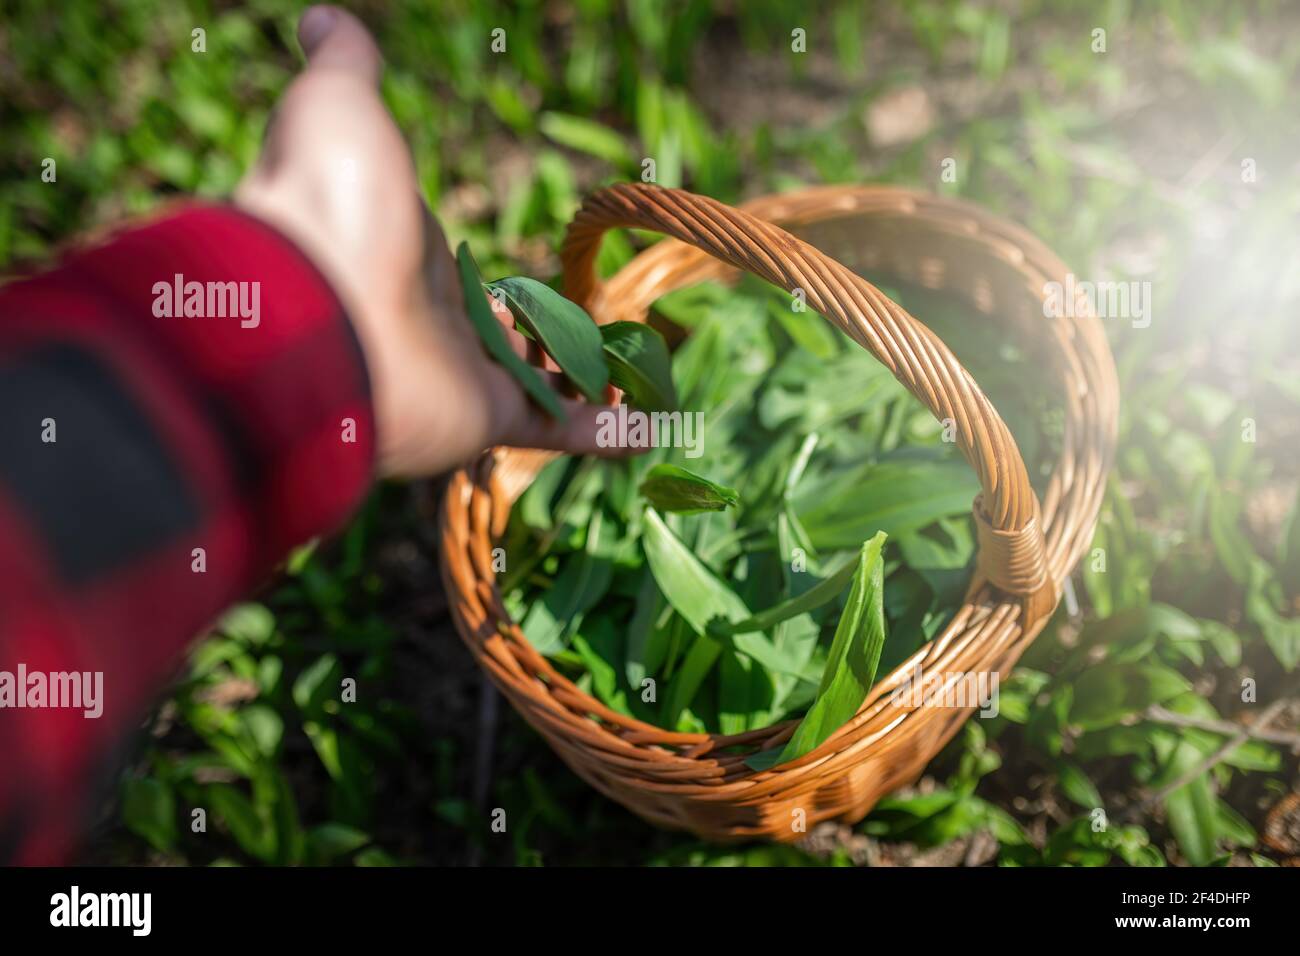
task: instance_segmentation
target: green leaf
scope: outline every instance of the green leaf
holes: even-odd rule
[[[584,622],[573,635],[571,644],[574,651],[578,653],[592,679],[592,686],[597,697],[608,706],[621,713],[631,715],[621,678],[624,665],[626,635],[618,628],[609,617],[601,616]]]
[[[546,464],[518,500],[515,510],[522,522],[529,528],[546,531],[553,527],[554,521],[552,508],[560,488],[566,478],[572,459],[565,457],[556,457]]]
[[[1088,625],[1080,636],[1080,647],[1105,647],[1114,651],[1134,645],[1146,638],[1160,636],[1175,641],[1196,641],[1207,637],[1202,624],[1181,610],[1166,604],[1156,602],[1138,607],[1125,609]]]
[[[495,294],[499,292],[505,300],[516,320],[527,328],[570,380],[593,402],[602,402],[609,376],[602,352],[602,337],[598,326],[582,308],[545,284],[526,277],[510,277],[488,283],[487,288]]]
[[[341,781],[344,777],[338,733],[332,728],[313,721],[303,723],[303,729],[322,764],[331,778],[336,781]]]
[[[456,251],[466,311],[489,356],[509,371],[532,398],[555,419],[562,422],[567,419],[560,399],[535,369],[512,349],[504,329],[494,315],[483,292],[483,283],[477,266],[472,257],[467,243],[462,242]]]
[[[707,511],[722,511],[731,506],[736,506],[741,502],[736,490],[716,483],[684,468],[670,463],[662,463],[652,467],[639,487],[640,492],[658,511],[685,513],[689,514]]]
[[[540,654],[553,654],[565,648],[564,638],[578,622],[583,614],[595,605],[608,591],[612,575],[612,561],[602,553],[603,514],[599,507],[593,514],[588,528],[586,545],[583,551],[568,560],[550,588],[531,607],[522,624],[522,630]]]
[[[965,570],[970,564],[975,551],[975,538],[972,521],[964,517],[945,518],[925,528],[905,534],[897,540],[898,549],[905,563],[918,572],[929,582],[937,582],[941,576],[933,572]],[[966,575],[958,575],[964,586]]]
[[[705,281],[668,292],[653,301],[653,311],[678,326],[688,329],[697,329],[716,314],[717,310],[735,298],[735,290],[712,281]]]
[[[1293,506],[1284,526],[1284,532],[1279,544],[1278,578],[1288,595],[1300,598],[1300,491]]]
[[[1277,772],[1282,765],[1282,755],[1270,744],[1263,741],[1251,740],[1243,743],[1224,759],[1224,764],[1245,770],[1269,773]]]
[[[1240,526],[1239,514],[1240,504],[1236,499],[1216,487],[1211,489],[1209,501],[1208,528],[1210,537],[1222,565],[1232,579],[1241,584],[1246,584],[1251,576],[1251,571],[1257,557],[1253,547]]]
[[[159,851],[168,852],[174,846],[177,836],[176,807],[174,795],[170,787],[155,778],[126,779],[122,787],[122,819],[127,828]]]
[[[274,756],[279,747],[283,734],[283,721],[278,712],[267,704],[255,703],[240,709],[239,717],[262,755],[268,757]]]
[[[766,631],[785,621],[811,611],[828,603],[841,593],[854,577],[860,563],[849,558],[838,569],[809,589],[739,622],[719,624],[714,624],[714,634],[726,636],[752,631]]]
[[[750,612],[742,599],[704,565],[673,533],[654,509],[646,509],[642,544],[654,578],[666,600],[698,635],[708,635],[710,622],[740,621],[750,617]],[[757,633],[737,635],[731,642],[735,649],[747,654],[772,671],[797,674],[800,669],[789,657],[777,649],[767,637]]]
[[[774,696],[774,675],[768,672],[747,656],[729,648],[721,657],[718,703],[719,726],[723,734],[736,734],[767,725]]]
[[[1285,670],[1290,671],[1300,662],[1300,617],[1290,618],[1279,612],[1278,607],[1285,603],[1281,587],[1275,578],[1273,570],[1257,557],[1250,562],[1245,607],[1246,615],[1260,630],[1266,641]]]
[[[1079,766],[1063,761],[1058,766],[1058,780],[1062,793],[1074,803],[1087,810],[1091,810],[1104,807],[1104,802],[1095,785]]]
[[[618,165],[627,164],[631,155],[627,144],[617,132],[596,122],[571,114],[556,112],[544,112],[539,118],[539,127],[542,133],[558,144],[592,155]]]
[[[808,535],[818,549],[854,548],[877,530],[896,537],[952,515],[969,513],[974,496],[979,491],[977,479],[962,460],[940,461],[899,459],[848,472],[832,483],[804,481],[795,499],[796,511]]]
[[[792,307],[792,300],[788,298],[784,302],[774,299],[769,302],[769,312],[777,321],[796,344],[819,359],[826,360],[834,358],[839,353],[839,345],[835,331],[821,315],[805,309],[803,313],[796,313]]]
[[[370,842],[369,835],[355,828],[336,822],[329,822],[311,829],[306,835],[307,847],[314,860],[323,863],[329,863],[354,852]]]
[[[808,677],[777,675],[777,704],[782,714],[792,710],[805,710],[815,695],[821,671],[812,660],[820,648],[821,625],[811,613],[805,612],[777,622],[772,628],[772,640],[779,652],[789,656],[800,671],[808,671]],[[777,515],[777,558],[781,566],[783,587],[782,594],[786,601],[795,599],[817,585],[811,574],[794,571],[791,560],[797,535],[787,510]]]
[[[1234,668],[1240,663],[1242,655],[1242,644],[1241,639],[1232,629],[1217,621],[1203,619],[1199,621],[1204,637],[1208,641],[1224,664]]]
[[[337,699],[342,673],[342,669],[337,657],[332,652],[323,655],[301,672],[295,680],[292,691],[293,700],[300,710],[308,714],[317,714],[328,700]]]
[[[263,644],[273,635],[275,627],[275,617],[263,604],[247,603],[236,606],[225,613],[217,625],[216,630],[238,641],[255,646]]]
[[[207,789],[207,799],[214,814],[225,822],[236,842],[249,854],[264,862],[274,862],[276,850],[276,831],[267,814],[262,814],[242,792],[227,784],[211,784]]]
[[[398,860],[390,854],[378,847],[371,846],[359,852],[354,859],[354,864],[359,867],[367,867],[371,868],[382,867],[393,867],[401,865]]]
[[[625,321],[611,323],[600,327],[606,363],[611,381],[626,394],[631,403],[646,411],[673,411],[678,409],[678,399],[671,371],[671,360],[666,343],[658,332],[641,323]]]
[[[634,612],[627,626],[625,674],[628,686],[634,693],[642,689],[642,681],[657,670],[667,651],[667,628],[659,626],[665,611],[663,600],[653,576],[648,570],[642,569],[641,581],[636,594]]]
[[[747,763],[756,769],[763,769],[796,759],[814,750],[857,713],[872,686],[885,639],[883,566],[882,551],[886,536],[880,531],[871,540],[863,544],[846,605],[836,629],[816,699],[788,742],[773,758],[770,751],[753,756]]]
[[[1217,815],[1217,830],[1221,837],[1230,845],[1251,847],[1257,843],[1257,834],[1248,821],[1227,803],[1216,796],[1215,800]]]
[[[275,863],[279,865],[295,865],[301,862],[306,846],[305,834],[302,830],[296,802],[296,798],[283,771],[273,770],[266,781],[260,785],[255,781],[255,793],[261,793],[260,800],[271,802],[272,823],[276,848]]]
[[[698,560],[667,526],[657,511],[652,508],[646,510],[642,544],[653,575],[666,599],[698,634],[709,634],[709,622],[717,619],[723,621],[736,621],[749,618],[750,612],[740,597]]]
[[[665,706],[663,725],[670,728],[676,727],[681,714],[691,702],[722,651],[721,643],[701,634],[694,640],[683,662],[668,682],[668,696]]]
[[[1104,661],[1085,670],[1073,681],[1074,697],[1068,720],[1090,730],[1111,725],[1154,704],[1161,703],[1190,689],[1190,685],[1178,672],[1159,664]]]
[[[812,456],[820,440],[819,433],[813,432],[805,436],[788,469],[782,487],[782,497],[786,502],[790,499],[806,471]]]
[[[1206,866],[1216,856],[1216,839],[1218,816],[1215,798],[1210,788],[1209,775],[1205,773],[1173,792],[1166,798],[1165,805],[1170,828],[1189,863],[1194,866]]]

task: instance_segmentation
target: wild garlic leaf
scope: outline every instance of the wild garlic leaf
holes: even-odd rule
[[[779,299],[774,297],[768,300],[769,312],[798,346],[819,359],[830,360],[838,354],[839,344],[836,331],[821,315],[806,309],[797,313],[793,307],[793,299],[783,294]]]
[[[752,616],[743,600],[695,556],[667,526],[657,511],[649,507],[646,511],[642,542],[651,571],[666,600],[697,634],[708,636],[710,622],[740,621]],[[765,634],[758,633],[737,634],[729,640],[732,647],[748,655],[770,670],[785,673],[799,673],[799,667],[789,656],[779,651]]]
[[[587,532],[587,543],[583,551],[569,558],[549,589],[532,606],[522,624],[522,630],[539,653],[551,654],[566,647],[566,638],[580,623],[584,614],[597,604],[609,590],[614,562],[604,553],[608,546],[601,535],[608,535],[601,511],[598,507],[593,514]]]
[[[804,474],[807,468],[820,440],[818,432],[811,432],[805,436],[786,474],[782,488],[782,497],[786,502],[790,499]]]
[[[805,612],[777,623],[771,630],[774,645],[800,667],[805,676],[776,675],[777,701],[773,716],[780,716],[793,711],[805,711],[814,698],[822,668],[816,665],[814,658],[820,648],[821,626],[811,613]],[[817,585],[811,574],[796,569],[794,549],[799,546],[788,513],[777,514],[777,556],[782,568],[782,600],[794,599]]]
[[[667,526],[658,512],[652,508],[646,510],[642,543],[650,569],[665,598],[698,634],[708,634],[710,621],[738,621],[750,618],[750,611],[741,598],[696,557]]]
[[[581,658],[592,679],[592,686],[598,698],[613,710],[632,717],[626,687],[620,679],[620,672],[625,655],[625,635],[608,616],[590,615],[574,633],[570,642],[573,649]]]
[[[979,485],[968,465],[959,459],[937,460],[898,458],[846,471],[827,482],[802,481],[794,500],[797,515],[815,547],[828,550],[854,547],[878,529],[894,537],[926,526],[947,516],[968,514]]]
[[[883,564],[884,532],[879,533],[863,544],[844,611],[837,626],[816,698],[791,738],[780,751],[767,751],[750,758],[747,763],[752,769],[764,769],[796,759],[814,750],[857,713],[874,681],[885,638]]]
[[[603,355],[602,337],[599,328],[585,310],[545,284],[527,277],[509,277],[488,283],[487,287],[494,295],[500,294],[518,322],[528,329],[565,374],[591,402],[602,402],[609,375]]]
[[[723,734],[736,734],[768,725],[775,695],[774,676],[746,655],[732,648],[724,649],[720,658],[718,708],[719,728]]]
[[[701,634],[695,638],[681,665],[668,683],[669,693],[665,706],[663,725],[670,728],[676,727],[683,711],[688,707],[722,652],[722,643]]]
[[[672,376],[672,364],[666,343],[660,334],[642,323],[625,321],[607,324],[599,328],[610,380],[623,391],[632,404],[645,411],[674,411],[678,409],[678,399]]]
[[[1210,786],[1210,774],[1204,772],[1165,797],[1165,808],[1170,828],[1188,862],[1194,866],[1207,866],[1218,853],[1219,819],[1216,798]],[[1193,744],[1183,741],[1178,743],[1166,767],[1156,778],[1156,786],[1164,785],[1179,779],[1179,774],[1189,774],[1205,757]]]
[[[546,464],[519,498],[515,509],[520,521],[529,528],[544,531],[550,530],[554,525],[553,504],[568,472],[572,459],[564,457],[557,457]]]
[[[559,397],[550,387],[535,368],[518,355],[511,347],[505,331],[494,315],[484,295],[481,275],[465,241],[457,248],[457,261],[466,311],[489,356],[513,375],[531,398],[556,420],[564,422],[567,418]]]
[[[658,511],[690,514],[708,511],[722,511],[731,506],[737,506],[741,502],[735,489],[721,485],[678,465],[662,463],[652,467],[639,487],[640,492]]]
[[[617,165],[626,164],[631,160],[631,151],[620,133],[611,128],[582,116],[556,111],[545,111],[538,118],[538,127],[542,134],[559,144],[583,152]]]
[[[766,631],[783,622],[827,604],[840,594],[853,578],[860,562],[850,558],[824,579],[809,589],[739,622],[715,623],[713,633],[718,636],[726,636],[753,631]]]

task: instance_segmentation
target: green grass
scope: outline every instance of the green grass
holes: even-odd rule
[[[1207,766],[1225,740],[1215,721],[1254,720],[1276,701],[1295,697],[1300,635],[1300,521],[1295,520],[1300,432],[1300,285],[1295,268],[1300,207],[1297,11],[1283,3],[1077,2],[851,4],[813,16],[808,4],[575,0],[569,3],[361,3],[388,59],[384,95],[413,149],[423,191],[455,242],[470,240],[487,274],[555,275],[557,242],[581,195],[601,183],[638,177],[651,157],[659,181],[731,200],[807,183],[885,181],[971,198],[1026,224],[1084,276],[1151,282],[1151,325],[1106,321],[1123,384],[1120,450],[1092,552],[1074,579],[1081,612],[1061,611],[1002,690],[1001,716],[968,723],[918,786],[889,798],[859,827],[819,834],[802,849],[711,847],[651,829],[580,784],[525,725],[503,707],[492,753],[479,752],[480,682],[440,613],[426,487],[380,489],[340,541],[296,558],[282,580],[200,646],[124,775],[114,822],[93,835],[86,859],[117,861],[772,864],[982,859],[974,833],[993,836],[991,858],[1006,864],[1200,863],[1281,859],[1258,839],[1266,810],[1296,786],[1296,755],[1254,739]],[[292,35],[298,5],[278,0],[231,4],[16,0],[0,30],[0,264],[8,271],[46,258],[65,240],[184,195],[224,197],[255,157],[268,112],[300,61]],[[881,143],[899,90],[928,101],[933,119],[889,146]],[[601,257],[607,271],[628,258],[637,237],[614,237]],[[344,675],[357,680],[357,703],[340,705],[334,690]],[[208,832],[191,832],[193,806],[208,808]],[[489,32],[506,29],[507,53],[489,53]],[[957,329],[945,329],[962,357],[978,363]],[[207,30],[207,53],[189,51],[193,28]],[[795,28],[807,30],[807,54],[790,52]],[[1091,51],[1093,29],[1106,29],[1106,53]],[[57,162],[57,182],[41,181],[44,159]],[[495,808],[510,822],[504,835],[490,829]]]

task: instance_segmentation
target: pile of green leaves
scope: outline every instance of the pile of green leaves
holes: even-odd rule
[[[596,398],[605,386],[597,368],[603,348],[610,379],[626,390],[625,401],[644,410],[702,415],[696,437],[676,419],[646,454],[617,460],[559,458],[548,465],[521,497],[509,525],[503,589],[508,607],[533,644],[612,710],[678,731],[738,734],[804,714],[786,746],[754,755],[749,764],[759,770],[809,753],[854,715],[875,680],[936,633],[960,599],[974,550],[969,514],[976,481],[929,414],[865,351],[785,295],[755,281],[733,291],[706,285],[664,297],[658,311],[691,332],[672,355],[655,329],[629,322],[598,329],[580,309],[542,284],[507,278],[486,287],[506,300],[521,330],[541,343],[583,394]],[[559,406],[539,389],[543,380],[509,351],[466,248],[459,253],[469,309],[491,355],[501,357],[544,409]],[[633,341],[637,349],[611,350],[611,341]]]

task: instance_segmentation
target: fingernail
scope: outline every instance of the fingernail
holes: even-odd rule
[[[331,31],[338,19],[338,12],[335,8],[327,6],[314,6],[308,10],[301,20],[299,28],[299,39],[305,53],[309,56]]]

